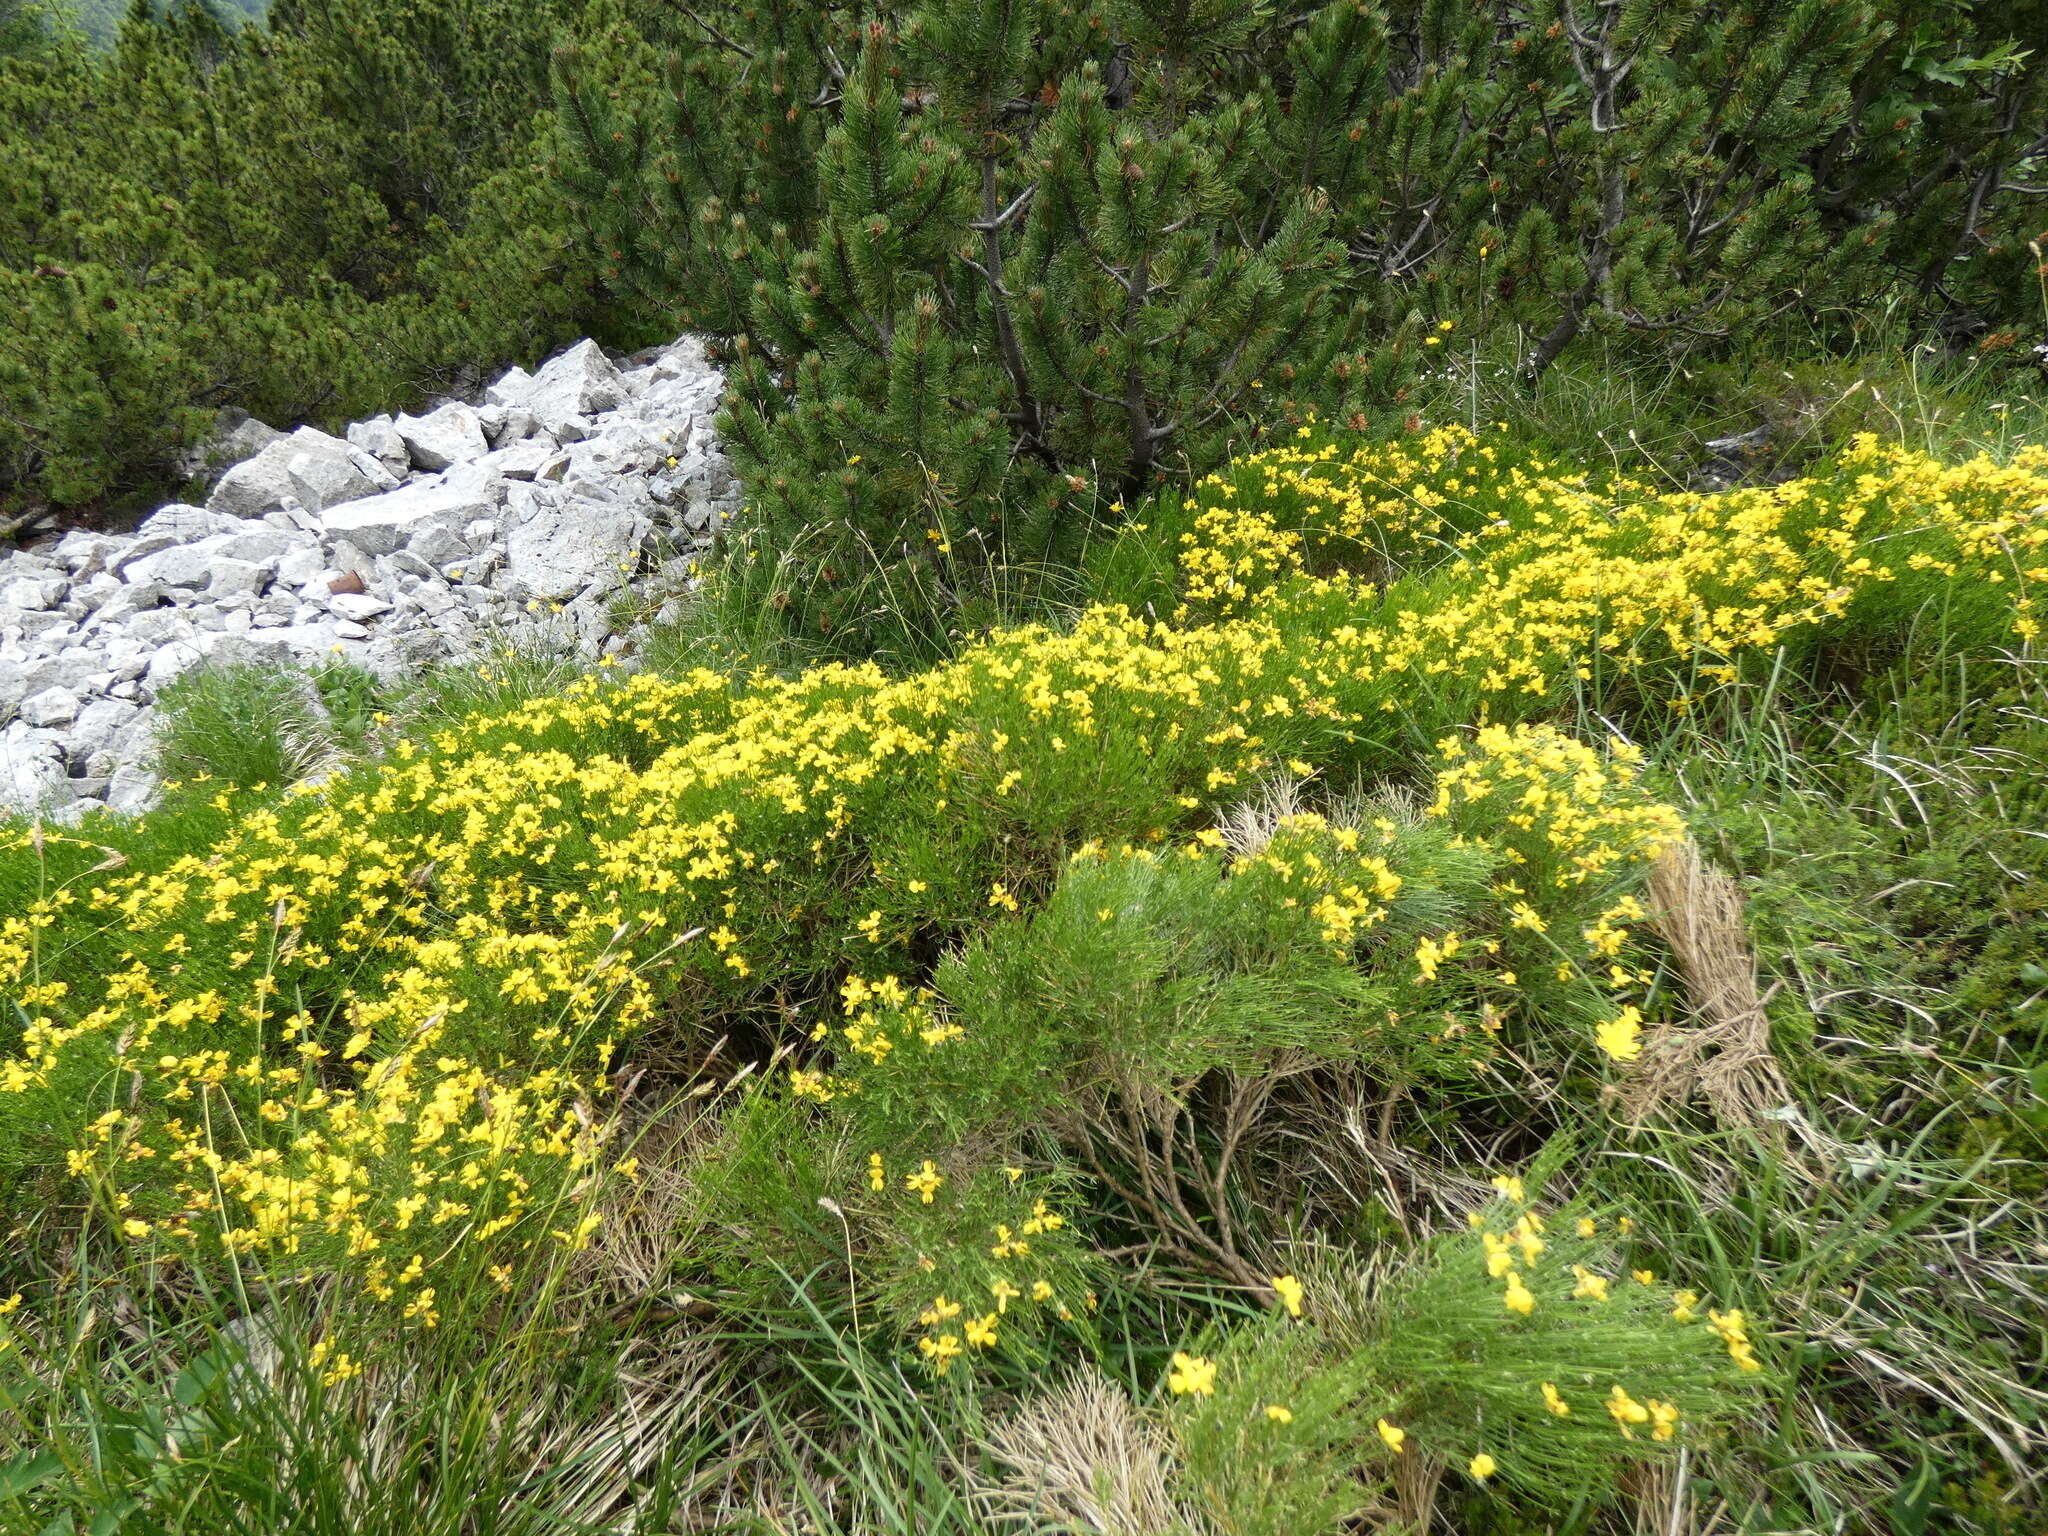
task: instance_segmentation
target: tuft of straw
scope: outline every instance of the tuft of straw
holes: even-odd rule
[[[975,1503],[991,1522],[1032,1530],[1061,1529],[1107,1536],[1164,1536],[1201,1527],[1177,1505],[1169,1490],[1170,1451],[1160,1430],[1142,1418],[1130,1398],[1093,1368],[1083,1368],[1061,1386],[1026,1403],[1018,1412],[983,1432],[982,1449],[1004,1470],[991,1481],[973,1473]]]
[[[1622,1110],[1637,1122],[1699,1094],[1722,1125],[1757,1132],[1781,1130],[1790,1093],[1782,1067],[1770,1046],[1764,999],[1758,991],[1755,957],[1745,929],[1740,892],[1732,877],[1707,865],[1690,838],[1668,844],[1652,864],[1649,880],[1654,928],[1677,958],[1697,1024],[1689,1029],[1666,1025],[1649,1036],[1622,1089]]]

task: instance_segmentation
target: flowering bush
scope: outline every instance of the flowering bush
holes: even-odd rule
[[[1449,428],[1392,445],[1292,447],[1251,459],[1130,540],[1164,540],[1179,567],[1170,620],[1099,605],[1066,629],[1003,630],[912,676],[834,665],[790,677],[611,673],[399,743],[392,755],[261,807],[220,802],[189,850],[107,857],[108,830],[19,834],[5,858],[0,975],[20,1018],[0,1068],[0,1181],[20,1205],[85,1195],[113,1233],[177,1264],[236,1263],[245,1277],[339,1274],[410,1327],[434,1327],[456,1282],[587,1245],[622,1159],[619,1084],[631,1074],[686,1075],[717,1040],[751,1041],[775,1071],[727,1116],[696,1177],[704,1274],[752,1299],[829,1268],[935,1380],[1026,1369],[1099,1341],[1098,1303],[1125,1279],[1106,1251],[1162,1260],[1292,1312],[1259,1191],[1296,1177],[1271,1107],[1315,1083],[1367,1083],[1386,1102],[1427,1086],[1437,1118],[1540,1093],[1554,1115],[1586,1114],[1672,996],[1639,892],[1643,866],[1684,827],[1645,787],[1633,748],[1580,740],[1554,723],[1569,707],[1623,721],[1669,716],[1781,648],[1874,644],[1933,597],[1970,641],[2029,645],[2048,554],[2048,454],[1952,465],[1862,440],[1831,476],[1709,497],[1559,476],[1540,458]],[[1536,1488],[1596,1428],[1632,1454],[1664,1445],[1758,1359],[1743,1316],[1625,1276],[1654,1268],[1607,1227],[1581,1241],[1521,1211],[1483,1215],[1478,1249],[1431,1248],[1384,1309],[1355,1333],[1373,1351],[1371,1421]]]

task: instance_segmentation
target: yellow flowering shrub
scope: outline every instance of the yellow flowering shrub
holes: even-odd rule
[[[1361,1305],[1338,1288],[1323,1300],[1331,1331],[1370,1360],[1387,1393],[1380,1409],[1399,1431],[1394,1454],[1430,1453],[1457,1464],[1482,1456],[1503,1481],[1552,1495],[1612,1484],[1621,1464],[1676,1444],[1696,1444],[1735,1407],[1742,1383],[1761,1371],[1736,1312],[1731,1332],[1694,1312],[1699,1298],[1656,1272],[1654,1235],[1623,1215],[1540,1209],[1515,1178],[1499,1178],[1497,1199],[1470,1214],[1471,1230],[1435,1239],[1397,1281]]]
[[[26,898],[0,918],[0,982],[19,1012],[0,1065],[8,1183],[77,1178],[125,1232],[286,1270],[349,1264],[372,1290],[412,1307],[440,1263],[512,1244],[579,1244],[623,1050],[691,1054],[737,1022],[798,1053],[785,1086],[815,1115],[860,1111],[917,1139],[870,1139],[894,1180],[948,1174],[946,1130],[1044,1111],[1001,1065],[1024,1032],[982,1026],[1002,990],[1027,997],[986,946],[935,970],[935,956],[1041,914],[1037,953],[1059,956],[1065,982],[1138,961],[1145,995],[1072,987],[1074,1017],[1169,1077],[1249,1061],[1275,1019],[1319,1049],[1360,1049],[1355,1021],[1378,1009],[1375,1043],[1410,1065],[1469,1071],[1498,1031],[1549,1030],[1549,1044],[1626,1061],[1642,1024],[1632,874],[1677,823],[1636,786],[1627,757],[1527,723],[1603,688],[1659,710],[1712,687],[1751,654],[1873,630],[1917,594],[1945,592],[1986,641],[2030,641],[2048,537],[2048,454],[1951,465],[1863,440],[1827,476],[1706,497],[1571,477],[1454,428],[1387,446],[1277,449],[1200,488],[1173,546],[1186,611],[1169,619],[1101,605],[1068,627],[1002,630],[909,677],[843,664],[734,683],[722,674],[604,676],[401,743],[390,757],[228,818],[195,851],[126,866],[15,838]],[[1300,822],[1252,854],[1225,851],[1215,821],[1269,777],[1415,776],[1450,734],[1436,765],[1431,815],[1394,831]],[[1223,989],[1211,1033],[1157,1033],[1160,988]]]

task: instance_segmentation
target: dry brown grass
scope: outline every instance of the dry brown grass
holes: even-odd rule
[[[1621,1096],[1622,1113],[1631,1121],[1644,1121],[1699,1096],[1723,1126],[1761,1133],[1781,1131],[1791,1092],[1770,1043],[1764,996],[1759,992],[1755,957],[1744,925],[1741,895],[1734,879],[1704,863],[1696,845],[1689,838],[1668,846],[1652,865],[1649,878],[1652,925],[1677,958],[1696,1024],[1689,1028],[1667,1025],[1652,1032],[1627,1077]]]
[[[1061,1386],[1027,1402],[1019,1411],[985,1431],[981,1448],[1004,1470],[998,1478],[976,1477],[973,1491],[976,1505],[990,1522],[1027,1530],[1050,1528],[1108,1536],[1176,1536],[1203,1529],[1176,1501],[1171,1490],[1171,1451],[1163,1432],[1145,1420],[1125,1392],[1090,1368],[1081,1370]]]

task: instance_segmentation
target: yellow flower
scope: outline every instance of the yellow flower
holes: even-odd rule
[[[1688,1323],[1694,1320],[1697,1315],[1695,1309],[1700,1299],[1695,1292],[1688,1290],[1674,1292],[1674,1306],[1670,1315],[1678,1323]]]
[[[878,1153],[871,1153],[868,1160],[867,1177],[870,1191],[881,1192],[886,1186],[886,1176],[882,1156]]]
[[[1296,1277],[1289,1274],[1271,1277],[1270,1284],[1291,1317],[1299,1319],[1303,1314],[1304,1288]]]
[[[1656,1278],[1655,1271],[1644,1269],[1631,1270],[1631,1277],[1635,1283],[1646,1287],[1654,1284]]]
[[[918,1349],[932,1365],[936,1374],[943,1375],[949,1370],[952,1360],[963,1351],[958,1336],[948,1333],[935,1338],[920,1339]]]
[[[1591,1218],[1582,1217],[1577,1220],[1576,1228],[1578,1236],[1582,1238],[1593,1238],[1597,1232],[1597,1225]]]
[[[1397,1455],[1404,1450],[1407,1437],[1406,1431],[1402,1428],[1394,1425],[1383,1417],[1377,1421],[1377,1432],[1385,1444]]]
[[[919,1194],[923,1204],[932,1204],[936,1192],[944,1182],[943,1176],[938,1173],[932,1160],[925,1158],[920,1171],[905,1177],[905,1187],[907,1191]]]
[[[1519,1176],[1494,1176],[1491,1180],[1492,1187],[1513,1202],[1523,1203],[1527,1200],[1523,1183]]]
[[[1426,937],[1419,941],[1415,953],[1420,980],[1426,982],[1435,981],[1441,963],[1455,956],[1461,948],[1461,941],[1457,933],[1447,933],[1440,942]]]
[[[1547,1410],[1556,1416],[1568,1416],[1572,1409],[1559,1392],[1554,1383],[1546,1381],[1541,1386],[1541,1391]]]
[[[1525,1286],[1518,1272],[1510,1271],[1507,1277],[1507,1285],[1503,1300],[1506,1310],[1528,1317],[1533,1311],[1536,1303],[1534,1295]]]
[[[1172,1369],[1168,1378],[1168,1386],[1171,1393],[1176,1396],[1192,1394],[1213,1397],[1215,1388],[1216,1365],[1204,1357],[1176,1352],[1172,1358]]]
[[[1469,1464],[1470,1475],[1477,1481],[1484,1481],[1491,1477],[1497,1469],[1497,1462],[1489,1453],[1481,1452],[1474,1456]]]
[[[1053,1294],[1053,1288],[1047,1281],[1040,1279],[1034,1283],[1031,1292],[1031,1299],[1035,1302],[1043,1302],[1050,1299]]]
[[[966,1341],[969,1345],[981,1348],[993,1348],[997,1341],[998,1313],[991,1313],[977,1319],[969,1319],[964,1326]]]
[[[1646,1423],[1650,1417],[1649,1409],[1635,1400],[1620,1384],[1614,1384],[1608,1400],[1608,1410],[1625,1438],[1634,1439],[1631,1426]]]
[[[1596,1029],[1596,1042],[1601,1050],[1616,1061],[1625,1062],[1636,1060],[1641,1054],[1641,1015],[1633,1006],[1625,1006],[1617,1016],[1598,1025]]]
[[[321,1376],[322,1385],[331,1388],[362,1373],[362,1365],[344,1351],[334,1353],[330,1364]]]
[[[1674,1436],[1681,1414],[1675,1405],[1652,1398],[1648,1400],[1647,1406],[1652,1424],[1652,1438],[1656,1441],[1668,1441]]]
[[[1290,1409],[1283,1405],[1274,1404],[1268,1406],[1265,1410],[1265,1416],[1271,1421],[1282,1424],[1292,1423],[1294,1416]]]
[[[1602,1302],[1608,1299],[1610,1282],[1608,1278],[1593,1273],[1582,1266],[1574,1265],[1571,1270],[1578,1281],[1572,1294],[1576,1298],[1584,1298]]]
[[[1006,1313],[1008,1300],[1022,1297],[1023,1292],[1005,1280],[998,1279],[991,1287],[991,1294],[997,1302],[997,1310],[999,1314]]]
[[[148,1235],[152,1229],[147,1221],[134,1218],[128,1218],[122,1222],[123,1232],[131,1238],[141,1238]]]

